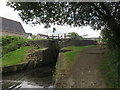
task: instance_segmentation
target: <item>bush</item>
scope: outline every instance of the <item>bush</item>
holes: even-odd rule
[[[2,37],[2,47],[3,45],[2,49],[2,53],[3,55],[7,53],[15,50],[19,48],[25,44],[25,43],[29,40],[21,37],[11,36],[4,36],[6,37]]]
[[[106,85],[107,83],[108,88],[116,88],[120,87],[119,77],[118,77],[120,74],[118,71],[119,71],[118,65],[120,61],[119,62],[120,55],[120,51],[118,50],[113,49],[115,50],[110,50],[104,55],[104,59],[102,65],[101,64],[101,69],[103,73],[105,79],[106,81]]]
[[[25,38],[13,36],[5,36],[3,37],[2,38],[2,46],[5,46],[13,42],[23,40]]]

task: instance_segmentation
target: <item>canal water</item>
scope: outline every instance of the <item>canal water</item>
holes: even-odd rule
[[[23,89],[27,88],[25,89],[32,88],[30,89],[35,88],[33,89],[37,88],[41,88],[46,90],[48,88],[53,88],[54,81],[52,75],[53,77],[53,73],[55,69],[52,65],[52,67],[50,66],[48,67],[44,67],[33,69],[26,70],[19,72],[14,73],[10,73],[3,75],[2,76],[2,83],[1,81],[2,85],[2,89],[5,90],[11,89],[14,90],[18,89],[17,90]]]

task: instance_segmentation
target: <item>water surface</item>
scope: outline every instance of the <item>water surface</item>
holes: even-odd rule
[[[2,85],[2,88],[5,89],[16,89],[18,90],[24,88],[52,88],[54,83],[54,81],[52,77],[54,71],[54,67],[43,67],[41,68],[32,69],[21,71],[22,72],[13,73],[9,73],[2,76],[2,83],[1,81]]]

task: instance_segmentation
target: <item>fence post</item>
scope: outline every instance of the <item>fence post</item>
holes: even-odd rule
[[[52,35],[52,39],[54,39],[53,33]]]
[[[58,40],[59,38],[59,33],[58,35]]]
[[[66,34],[64,34],[64,38],[66,39]]]

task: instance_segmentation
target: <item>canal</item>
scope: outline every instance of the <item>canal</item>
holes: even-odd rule
[[[53,88],[54,81],[53,78],[53,74],[55,70],[55,67],[53,66],[47,66],[49,67],[44,67],[33,69],[26,70],[13,73],[9,73],[2,75],[2,83],[1,81],[2,85],[2,89],[5,90],[11,89],[13,90],[17,89],[18,90],[25,88],[23,89],[28,88],[33,88],[31,89],[36,88],[43,88],[43,90],[47,88]]]

